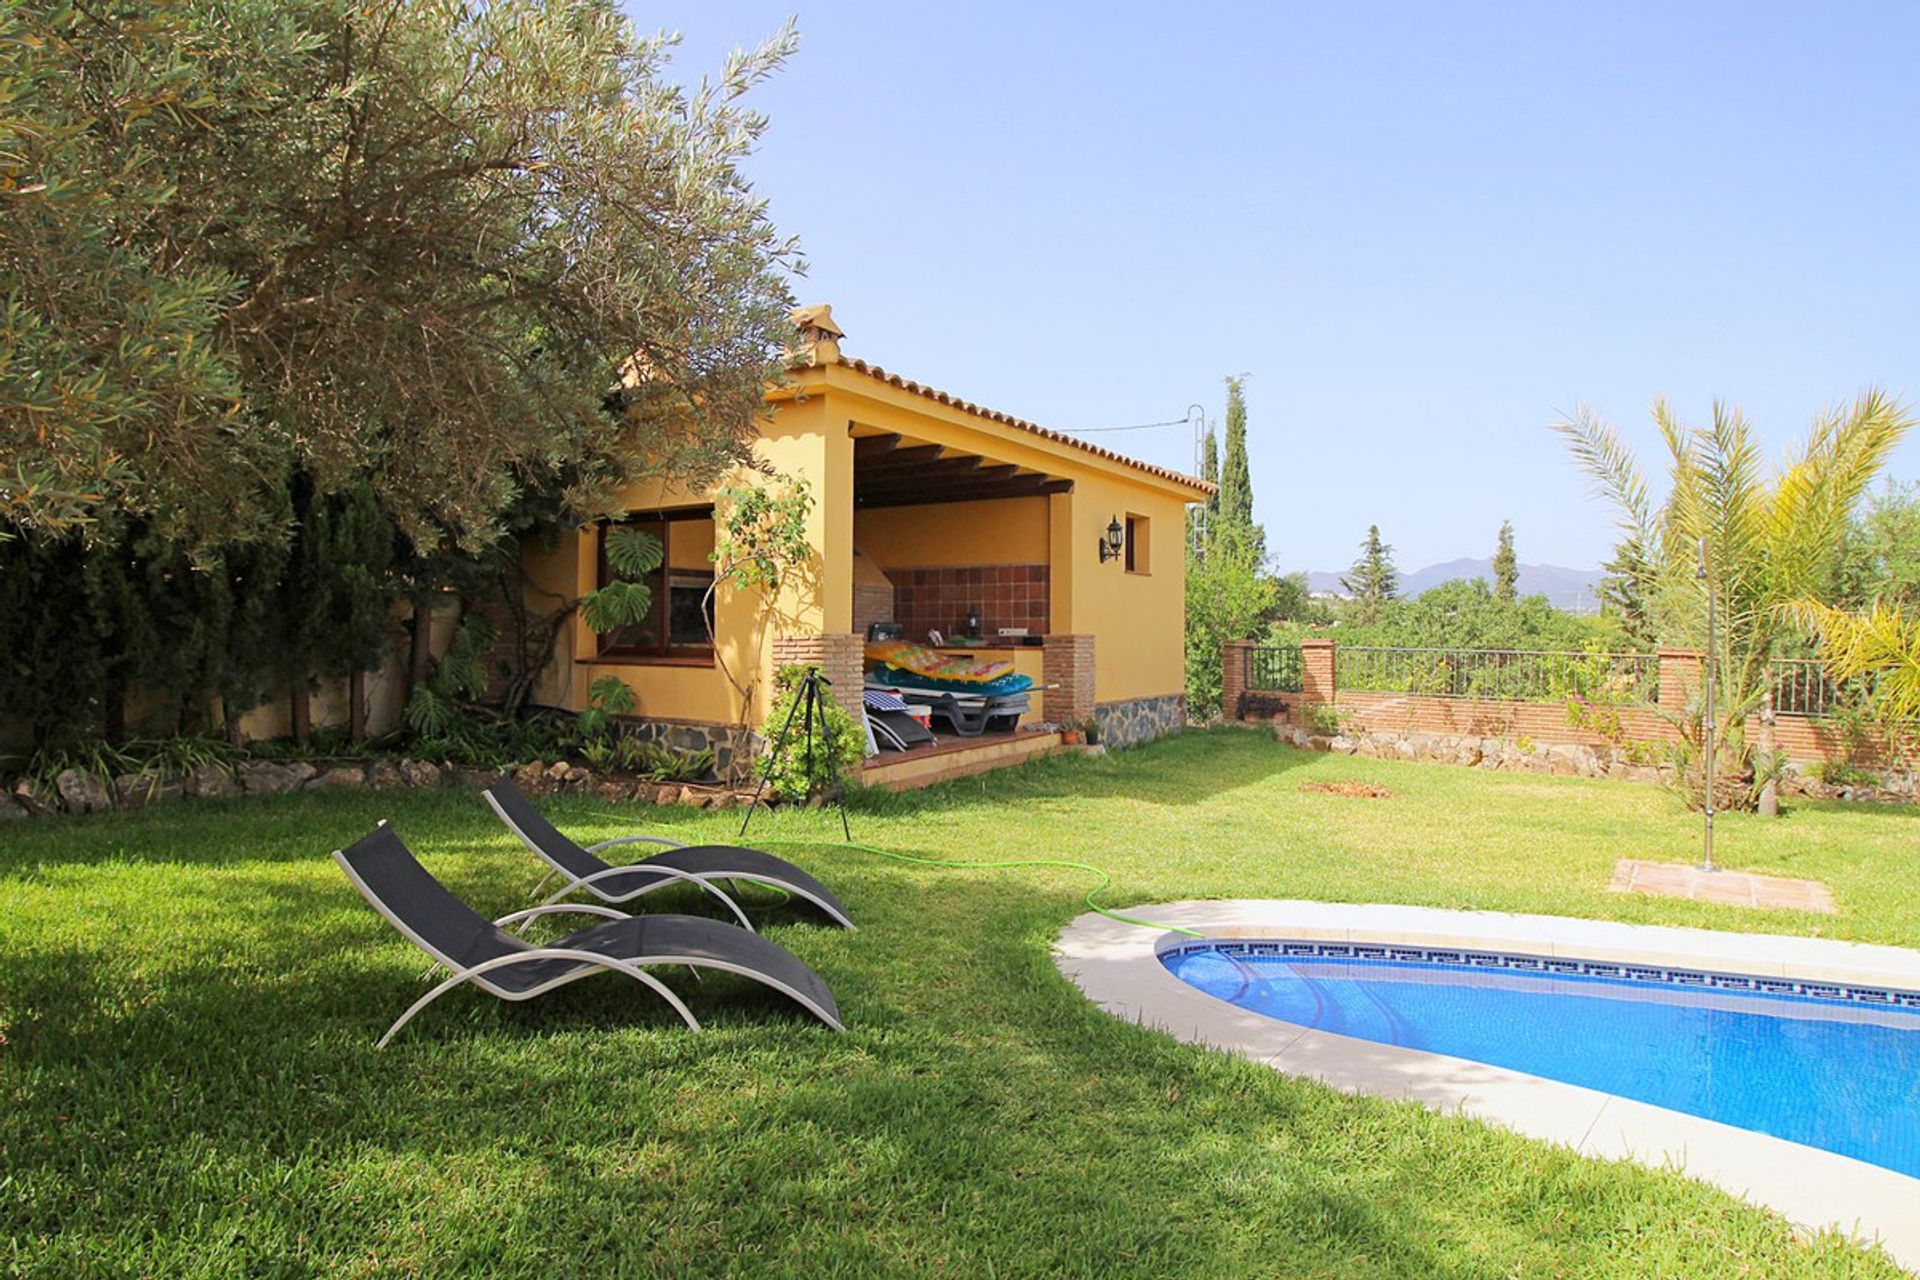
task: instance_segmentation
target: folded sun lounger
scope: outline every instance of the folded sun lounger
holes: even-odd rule
[[[914,701],[929,707],[933,715],[943,720],[956,736],[975,737],[992,728],[1012,729],[1031,706],[1025,691],[999,696],[935,691],[892,683],[890,671],[868,676],[867,690],[888,692],[902,697],[911,696]]]
[[[863,693],[863,703],[869,726],[881,745],[890,750],[905,751],[917,746],[930,745],[937,741],[934,734],[910,713],[908,704],[897,695],[884,690],[866,689]]]
[[[659,994],[694,1031],[698,1022],[676,994],[645,968],[666,965],[716,969],[749,977],[787,996],[835,1030],[844,1030],[831,989],[808,966],[778,945],[732,925],[700,917],[673,915],[627,916],[608,907],[581,904],[536,906],[489,922],[450,892],[415,858],[394,830],[383,821],[376,830],[334,857],[352,883],[393,927],[452,973],[407,1009],[379,1039],[383,1048],[410,1019],[444,993],[468,982],[499,998],[515,1002],[531,998],[596,972],[614,971],[632,978]],[[603,916],[603,922],[540,947],[508,932],[503,926],[563,911]]]
[[[730,845],[685,845],[667,838],[642,835],[620,837],[583,848],[555,828],[507,776],[503,776],[481,793],[498,817],[536,855],[562,877],[562,886],[544,901],[550,904],[581,888],[610,904],[623,904],[672,883],[691,882],[726,905],[746,929],[752,926],[734,899],[719,887],[718,881],[750,881],[770,886],[811,903],[846,929],[855,927],[846,909],[826,886],[795,864],[762,851]],[[637,842],[665,846],[664,850],[629,865],[610,864],[597,855],[603,849]]]

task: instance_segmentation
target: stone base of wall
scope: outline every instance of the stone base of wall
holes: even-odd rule
[[[764,742],[757,733],[743,727],[708,722],[637,718],[625,718],[623,723],[634,737],[649,744],[661,745],[684,752],[713,751],[715,774],[724,780],[737,761],[743,766],[759,754]]]
[[[1332,737],[1313,735],[1296,725],[1275,723],[1275,736],[1297,747],[1372,758],[1442,763],[1500,771],[1672,785],[1676,775],[1671,764],[1650,762],[1646,753],[1610,746],[1596,747],[1578,743],[1538,743],[1526,738],[1440,734],[1411,731],[1352,730]],[[1913,770],[1858,771],[1861,780],[1838,785],[1823,781],[1815,766],[1789,761],[1780,779],[1780,793],[1787,796],[1909,804],[1920,803],[1920,781]]]
[[[1649,782],[1670,781],[1671,767],[1650,763],[1618,748],[1569,743],[1539,744],[1525,739],[1468,735],[1442,735],[1418,732],[1356,731],[1329,737],[1312,736],[1296,726],[1276,726],[1277,735],[1297,746],[1371,758],[1445,763],[1491,770]]]
[[[1093,710],[1100,741],[1110,747],[1122,748],[1147,742],[1183,730],[1186,720],[1186,701],[1184,693],[1098,704]]]

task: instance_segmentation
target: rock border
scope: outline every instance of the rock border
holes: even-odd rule
[[[1372,730],[1327,736],[1311,734],[1299,726],[1275,724],[1273,730],[1278,741],[1302,749],[1372,758],[1446,764],[1498,771],[1671,785],[1675,775],[1672,765],[1647,763],[1626,749],[1561,742],[1539,744],[1523,738]],[[1920,805],[1920,775],[1908,770],[1890,770],[1881,775],[1879,786],[1834,786],[1822,781],[1810,766],[1791,760],[1784,766],[1779,786],[1781,796],[1892,804]]]
[[[27,776],[0,785],[0,822],[91,813],[137,810],[173,800],[220,800],[246,795],[276,795],[304,791],[484,788],[504,771],[408,758],[375,757],[285,761],[264,759],[242,761],[231,767],[209,764],[184,772],[145,770],[109,778],[76,768],[60,772],[50,788]],[[720,784],[668,782],[594,770],[565,760],[549,764],[538,761],[507,767],[517,786],[530,795],[565,793],[591,794],[608,803],[631,803],[723,809],[749,804],[753,792]]]

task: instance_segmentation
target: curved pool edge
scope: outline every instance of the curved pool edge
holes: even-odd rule
[[[1159,933],[1090,913],[1073,920],[1055,943],[1056,968],[1110,1014],[1352,1093],[1421,1103],[1435,1110],[1468,1115],[1584,1154],[1680,1170],[1806,1226],[1831,1228],[1880,1244],[1898,1264],[1920,1270],[1920,1180],[1828,1151],[1583,1087],[1469,1060],[1336,1035],[1243,1010],[1190,987],[1164,968],[1161,952],[1194,940],[1177,932]],[[1394,906],[1278,900],[1224,900],[1147,904],[1127,908],[1125,913],[1221,939],[1278,938],[1471,948],[1920,990],[1920,951],[1830,940],[1626,924],[1561,917]]]

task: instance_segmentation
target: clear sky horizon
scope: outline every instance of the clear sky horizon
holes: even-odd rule
[[[689,81],[798,16],[800,52],[753,100],[773,123],[747,168],[781,229],[801,238],[811,269],[794,287],[801,302],[832,302],[850,352],[966,398],[1064,430],[1177,418],[1196,400],[1221,417],[1225,374],[1246,373],[1256,508],[1280,569],[1341,569],[1377,521],[1403,569],[1492,551],[1499,521],[1512,518],[1522,561],[1592,568],[1611,550],[1612,524],[1547,424],[1584,403],[1613,420],[1657,473],[1649,404],[1663,394],[1691,421],[1704,421],[1716,396],[1743,406],[1777,456],[1826,408],[1873,384],[1920,401],[1920,187],[1912,141],[1920,121],[1920,5],[1708,3],[1151,6],[1126,4],[920,6],[749,0],[664,8],[625,1],[640,27],[684,32],[672,73]],[[1190,469],[1191,437],[1178,428],[1099,436],[1138,458]],[[1904,444],[1889,474],[1920,479],[1919,436]]]

